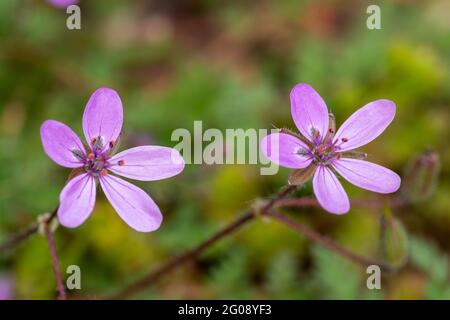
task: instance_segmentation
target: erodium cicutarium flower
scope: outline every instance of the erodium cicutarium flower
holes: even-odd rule
[[[395,104],[391,101],[383,99],[370,102],[358,110],[348,118],[336,132],[334,116],[328,113],[327,106],[319,94],[310,85],[301,83],[296,85],[291,92],[291,114],[300,134],[281,132],[266,136],[261,142],[262,153],[272,161],[284,167],[296,169],[289,178],[291,184],[302,184],[312,177],[313,183],[313,189],[319,203],[325,210],[335,214],[343,214],[349,211],[350,205],[348,197],[337,177],[338,174],[351,183],[361,188],[380,193],[391,193],[397,191],[400,186],[401,179],[396,173],[384,167],[364,160],[367,155],[353,150],[368,143],[381,134],[394,118],[396,109]]]
[[[184,161],[178,151],[172,148],[157,146],[142,146],[129,149],[114,155],[123,124],[123,112],[121,99],[115,90],[104,88],[100,88],[94,92],[88,102],[83,115],[83,130],[87,143],[86,147],[71,128],[60,122],[52,120],[45,121],[41,127],[41,138],[45,152],[56,163],[64,167],[76,169],[79,174],[69,181],[60,194],[60,203],[58,211],[58,218],[61,224],[70,228],[78,227],[87,219],[93,210],[96,197],[96,189],[98,182],[104,193],[121,218],[131,227],[140,232],[149,232],[158,229],[162,221],[162,215],[159,208],[150,197],[144,191],[115,175],[119,175],[128,178],[145,181],[150,181],[168,178],[178,174],[184,169]]]

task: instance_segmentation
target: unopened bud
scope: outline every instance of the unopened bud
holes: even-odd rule
[[[413,159],[407,167],[406,173],[403,182],[403,194],[409,201],[414,202],[422,201],[428,199],[433,193],[435,189],[440,169],[440,164],[439,155],[435,152],[430,151],[422,154]]]
[[[395,268],[399,268],[404,265],[407,261],[408,257],[408,236],[405,228],[401,221],[397,219],[390,214],[385,214],[381,216],[381,248],[383,259],[387,265],[391,266]]]

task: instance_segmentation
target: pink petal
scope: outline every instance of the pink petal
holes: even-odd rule
[[[47,0],[48,2],[57,7],[64,8],[65,8],[71,5],[76,4],[80,1],[78,0]]]
[[[70,127],[60,122],[52,120],[47,120],[42,125],[40,129],[41,139],[45,153],[55,162],[63,167],[74,168],[81,167],[83,164],[79,157],[77,159],[76,154],[83,157],[85,154],[85,150],[83,145],[78,136],[74,133]]]
[[[133,148],[123,151],[112,157],[110,161],[111,165],[108,169],[117,174],[128,178],[145,181],[159,180],[174,176],[180,173],[184,168],[184,160],[176,149],[166,147],[154,146],[142,146]]]
[[[149,232],[158,229],[162,221],[162,215],[159,208],[150,197],[141,189],[126,181],[110,175],[100,177],[100,183],[105,194],[108,199],[121,218],[131,227],[136,230],[142,232]]]
[[[395,104],[389,100],[381,99],[369,103],[364,106],[351,115],[343,124],[336,133],[334,140],[341,149],[340,151],[345,151],[354,149],[366,144],[373,140],[382,133],[391,122],[395,116],[396,108]]]
[[[400,188],[401,178],[396,173],[384,167],[367,161],[347,158],[342,158],[333,162],[333,166],[340,175],[351,183],[361,188],[380,193],[391,193],[396,191]]]
[[[324,209],[331,213],[338,214],[343,214],[348,212],[350,208],[349,200],[347,195],[341,184],[333,172],[328,168],[324,166],[320,166],[316,171],[313,180],[313,189],[319,203]]]
[[[283,133],[275,133],[264,137],[261,142],[261,152],[270,160],[284,167],[298,169],[307,167],[311,163],[312,159],[307,145],[299,139],[291,135]]]
[[[101,137],[104,148],[108,148],[110,142],[116,143],[122,129],[123,117],[123,110],[121,100],[117,92],[112,89],[106,88],[100,88],[93,93],[88,102],[83,115],[83,128],[85,136],[89,145],[92,145],[92,140]]]
[[[60,194],[60,205],[58,211],[58,218],[60,223],[65,226],[71,228],[79,227],[89,216],[93,210],[95,204],[96,194],[96,186],[95,179],[90,175],[84,172],[84,174],[77,176],[68,182]]]
[[[329,124],[329,116],[327,107],[324,101],[318,93],[308,84],[300,83],[295,86],[290,93],[291,105],[291,113],[294,121],[301,134],[313,142],[321,141],[323,139],[327,132]],[[320,137],[318,138],[313,136],[313,131],[318,131]]]

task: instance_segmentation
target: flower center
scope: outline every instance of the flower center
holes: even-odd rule
[[[102,175],[106,175],[109,164],[108,159],[109,161],[109,156],[105,153],[99,153],[97,154],[93,152],[92,152],[90,153],[89,153],[85,160],[85,164],[84,167],[85,171],[95,176]]]
[[[72,150],[73,155],[79,160],[84,163],[83,167],[86,172],[96,177],[100,175],[105,176],[109,173],[107,170],[110,166],[109,160],[114,147],[116,146],[116,142],[112,141],[108,144],[109,148],[105,148],[105,143],[103,137],[99,136],[100,137],[94,138],[90,141],[90,152],[86,155],[80,150]],[[119,166],[124,164],[123,160],[121,165],[119,162]]]
[[[313,156],[316,163],[323,164],[328,164],[330,160],[334,159],[335,158],[339,158],[340,154],[337,152],[339,148],[334,145],[330,140],[321,143],[314,147],[312,151]]]

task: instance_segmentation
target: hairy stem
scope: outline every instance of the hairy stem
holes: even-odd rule
[[[52,265],[55,276],[57,287],[59,293],[58,298],[60,300],[66,300],[66,295],[64,283],[63,281],[56,249],[55,241],[53,236],[53,232],[51,229],[50,224],[48,220],[43,223],[43,227],[45,235],[46,236],[50,251]]]
[[[288,199],[281,199],[276,202],[274,207],[280,208],[285,207],[320,207],[320,206],[316,198],[290,198]],[[351,201],[351,205],[355,207],[370,208],[383,209],[386,205],[385,201],[380,201],[380,199],[355,199]],[[397,196],[389,199],[391,207],[399,207],[403,206],[407,204],[403,198]]]
[[[34,234],[38,232],[39,228],[39,224],[38,223],[34,223],[28,227],[9,237],[5,242],[0,245],[0,253],[3,252],[13,249]],[[56,216],[58,208],[57,206],[52,212],[46,221],[43,222],[47,223],[51,223]]]
[[[361,256],[350,251],[342,246],[331,239],[321,234],[307,226],[299,223],[291,218],[274,210],[270,210],[265,216],[277,221],[302,235],[319,244],[338,254],[343,257],[351,261],[364,267],[371,265],[377,265],[381,268],[387,271],[391,269],[390,267],[379,262]]]
[[[258,216],[263,216],[268,217],[277,221],[305,236],[313,241],[318,243],[353,262],[366,267],[373,264],[377,265],[386,270],[390,268],[380,263],[358,255],[348,250],[332,240],[320,234],[314,230],[291,219],[273,210],[277,203],[286,197],[295,190],[295,186],[286,186],[274,197],[266,202],[259,210],[246,212],[227,226],[220,230],[212,236],[192,249],[172,259],[136,282],[130,285],[120,292],[105,298],[112,299],[123,299],[143,291],[165,275],[199,256],[211,246],[222,239],[233,234]]]
[[[220,230],[205,241],[184,253],[174,258],[168,262],[147,275],[140,280],[133,284],[132,284],[119,293],[107,298],[112,299],[122,299],[142,291],[154,283],[154,282],[167,273],[179,267],[203,253],[205,250],[218,241],[233,233],[245,225],[254,218],[253,212],[247,212],[227,226]]]

